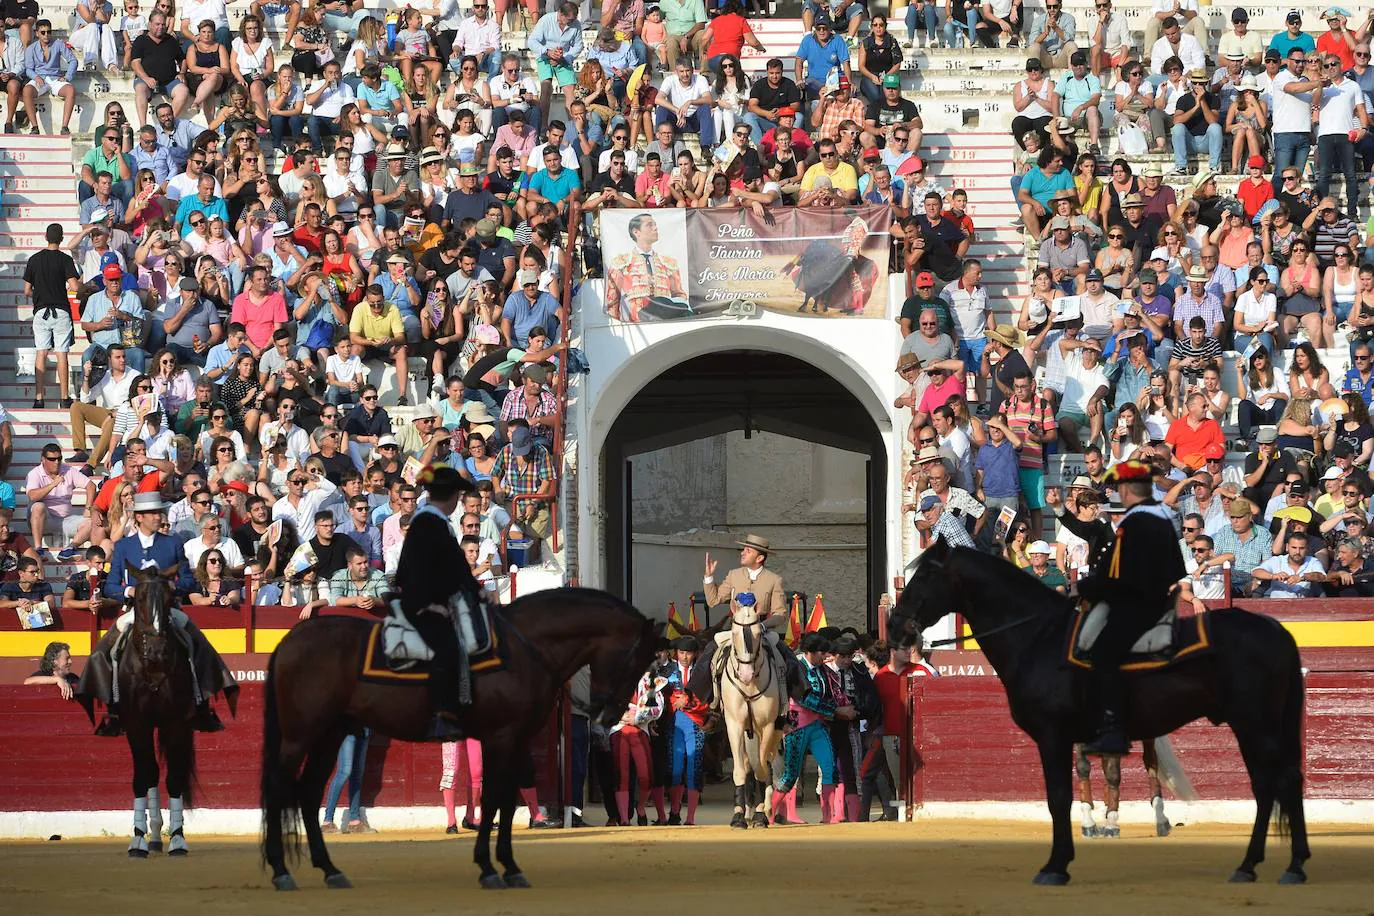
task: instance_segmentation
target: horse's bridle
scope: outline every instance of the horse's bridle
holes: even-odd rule
[[[741,659],[735,652],[731,643],[728,661],[733,661],[739,664],[753,664],[766,669],[768,673],[767,680],[752,695],[747,693],[746,688],[735,678],[728,663],[723,666],[723,676],[727,678],[748,706],[771,691],[774,674],[772,660],[766,657],[763,634],[763,617],[750,624],[743,624],[738,621],[732,612],[731,617],[731,627],[749,628],[756,625],[760,627],[759,638],[753,655],[746,659]],[[765,663],[760,666],[756,662],[762,657]]]

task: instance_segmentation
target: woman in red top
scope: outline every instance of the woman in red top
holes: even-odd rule
[[[766,48],[759,42],[747,20],[741,15],[738,0],[727,0],[720,15],[710,21],[701,39],[706,51],[708,69],[718,73],[720,58],[727,54],[739,58],[745,43],[761,53],[766,53]]]
[[[335,284],[339,292],[340,300],[350,312],[355,305],[361,301],[365,284],[363,271],[356,257],[346,249],[339,235],[331,229],[326,229],[323,233],[321,241],[321,250],[323,259],[322,270],[326,277]]]

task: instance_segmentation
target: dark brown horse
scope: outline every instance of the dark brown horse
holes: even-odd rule
[[[150,851],[161,851],[161,817],[158,800],[159,754],[166,763],[168,804],[168,855],[183,856],[189,852],[183,832],[183,808],[190,804],[194,767],[194,720],[196,705],[189,648],[175,630],[171,619],[174,595],[172,584],[178,570],[135,569],[128,567],[135,581],[134,614],[119,661],[117,679],[123,725],[133,760],[134,824],[128,856],[145,859]]]
[[[635,683],[649,664],[664,624],[644,618],[633,606],[604,592],[578,588],[560,588],[530,594],[496,610],[505,659],[504,668],[473,676],[472,701],[461,724],[467,736],[480,739],[483,751],[483,818],[473,850],[482,888],[529,887],[512,855],[511,828],[522,771],[529,769],[529,742],[547,719],[561,686],[584,666],[590,666],[592,724],[609,729],[623,713]],[[316,812],[345,734],[364,727],[400,740],[418,741],[425,737],[433,715],[425,682],[383,684],[359,679],[372,621],[346,617],[323,617],[298,625],[282,640],[269,661],[266,683],[262,784],[264,819],[263,858],[273,871],[273,886],[282,891],[297,888],[286,867],[284,831],[298,841],[297,822],[302,815],[312,863],[323,871],[328,887],[352,886],[329,858]],[[490,833],[498,810],[501,820],[495,855],[506,871],[499,875],[491,864]]]

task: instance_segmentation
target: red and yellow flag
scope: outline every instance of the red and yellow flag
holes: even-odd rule
[[[786,643],[793,649],[798,647],[802,633],[801,604],[800,594],[793,592],[789,610],[786,637]]]
[[[687,626],[690,631],[694,633],[699,632],[701,629],[697,613],[697,608],[694,601],[689,601],[689,614],[687,622]]]
[[[668,618],[667,635],[669,639],[674,639],[686,634],[686,629],[677,610],[674,602],[670,602],[668,612]]]
[[[812,633],[828,625],[822,599],[822,595],[819,592],[815,597],[815,599],[806,623],[805,632]]]

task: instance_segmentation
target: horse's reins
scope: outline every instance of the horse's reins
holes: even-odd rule
[[[935,648],[960,643],[970,639],[981,639],[1014,629],[1032,621],[1039,619],[1039,615],[1031,615],[989,629],[980,633],[961,634],[948,638],[933,641],[926,644],[929,648]]]

